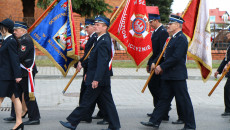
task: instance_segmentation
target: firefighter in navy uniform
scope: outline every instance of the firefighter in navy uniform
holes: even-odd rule
[[[66,122],[60,121],[60,122],[63,126],[72,130],[75,130],[77,126],[84,117],[90,110],[90,107],[94,104],[96,100],[100,100],[103,104],[103,108],[105,111],[108,118],[109,125],[107,130],[119,130],[120,128],[120,123],[117,111],[112,97],[111,88],[111,84],[110,79],[111,73],[109,70],[109,62],[111,59],[111,38],[108,32],[107,33],[108,26],[109,28],[110,21],[109,19],[103,16],[99,16],[95,18],[95,25],[96,31],[95,31],[98,35],[98,37],[94,47],[90,54],[88,62],[88,67],[87,72],[85,78],[85,82],[87,86],[85,94],[83,95],[81,104],[67,117],[68,122]]]
[[[161,53],[163,49],[163,47],[169,35],[166,29],[162,24],[160,19],[160,15],[156,14],[149,14],[149,18],[150,26],[154,28],[155,29],[151,37],[152,44],[153,54],[149,60],[146,69],[149,74],[151,70],[151,68],[154,68],[159,56]],[[154,73],[148,85],[148,87],[153,97],[154,101],[154,107],[156,107],[156,105],[158,102],[160,98],[161,90],[161,75],[157,75]],[[183,124],[183,117],[180,111],[180,107],[177,103],[177,106],[178,120],[172,122],[172,124]],[[171,110],[171,106],[170,106],[168,111],[163,118],[164,121],[169,121],[169,111]],[[151,117],[151,114],[153,113],[148,113],[147,116]],[[161,61],[159,64],[163,63],[162,62],[162,59]]]
[[[167,30],[168,33],[171,38],[168,43],[168,45],[164,54],[162,63],[156,67],[155,72],[157,74],[161,74],[162,83],[161,81],[162,89],[162,91],[160,99],[157,105],[154,110],[152,115],[148,122],[141,122],[142,125],[148,126],[156,128],[159,128],[160,125],[163,117],[168,110],[169,107],[174,96],[175,96],[176,102],[180,107],[181,112],[183,117],[184,124],[184,128],[181,129],[184,130],[194,130],[196,129],[195,118],[194,114],[193,107],[188,91],[187,87],[187,83],[186,79],[188,78],[186,64],[187,52],[188,46],[188,42],[186,37],[183,33],[182,31],[182,27],[184,20],[180,17],[175,15],[171,15],[169,24]]]
[[[160,15],[156,14],[149,14],[149,22],[151,27],[154,28],[153,34],[152,34],[151,38],[152,44],[153,54],[149,60],[146,69],[148,73],[150,73],[151,65],[154,60],[157,60],[158,57],[161,53],[163,49],[163,47],[166,41],[169,36],[167,31],[164,26],[160,23]],[[148,85],[149,90],[152,95],[154,100],[153,101],[154,106],[155,108],[159,100],[161,91],[161,75],[158,75],[154,74],[151,79]],[[169,119],[168,113],[166,113],[163,119],[164,120],[168,121]],[[146,115],[151,116],[152,113],[149,113]]]
[[[82,98],[85,92],[87,86],[85,84],[84,77],[87,72],[88,62],[88,58],[84,60],[84,59],[92,47],[97,38],[97,34],[95,32],[95,28],[94,26],[95,24],[93,19],[85,19],[85,25],[87,34],[88,32],[89,38],[85,46],[84,55],[74,66],[76,69],[76,71],[80,71],[83,67],[83,78],[80,91],[79,105],[82,101]],[[89,123],[92,121],[92,118],[95,119],[103,118],[105,114],[103,112],[101,105],[99,101],[95,101],[97,102],[91,107],[91,111],[88,116],[84,117],[86,118],[81,121],[85,121]],[[94,111],[96,103],[97,103],[100,110],[96,116],[94,117],[92,117],[92,115]]]
[[[82,81],[80,94],[79,103],[80,105],[82,97],[85,91],[86,85],[85,86],[84,75],[86,74],[87,70],[88,58],[84,60],[84,59],[90,50],[93,45],[94,42],[96,41],[97,35],[94,31],[95,31],[94,26],[94,20],[92,19],[85,19],[86,32],[88,33],[89,37],[89,38],[86,44],[85,45],[84,56],[73,66],[76,68],[76,72],[78,70],[80,71],[82,67],[83,69],[83,79]]]
[[[35,50],[33,42],[31,38],[27,32],[27,28],[28,28],[27,24],[24,22],[22,22],[16,21],[14,25],[14,33],[18,40],[21,45],[21,46],[19,49],[19,59],[21,64],[26,67],[29,68],[34,64],[32,73],[34,78],[36,73],[38,72],[36,66],[34,62],[35,59],[34,54],[35,56],[34,50]],[[27,70],[22,68],[21,70],[22,72],[22,80],[18,85],[21,91],[21,93],[22,97],[20,97],[21,101],[23,96],[27,109],[27,111],[23,113],[23,118],[28,114],[29,121],[24,122],[24,125],[36,125],[40,124],[40,114],[36,99],[36,97],[34,100],[30,100],[29,94],[28,81],[28,72]],[[15,114],[14,107],[12,107],[11,113],[11,117],[3,119],[6,121],[14,121],[15,119]]]
[[[222,117],[230,117],[230,72],[228,72],[225,77],[227,77],[227,79],[226,83],[224,87],[224,100],[225,108],[224,113],[221,114]],[[217,75],[222,73],[225,69],[226,71],[227,65],[230,65],[230,45],[227,49],[227,52],[225,57],[222,61],[216,72],[214,73],[214,77],[217,78]],[[226,36],[229,42],[230,40],[230,29],[229,27],[229,32],[227,32]]]

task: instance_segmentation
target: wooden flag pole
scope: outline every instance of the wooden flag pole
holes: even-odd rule
[[[217,82],[209,93],[208,96],[212,96],[211,95],[217,87],[218,86],[220,82],[228,72],[230,68],[230,64],[227,68],[227,70],[223,72],[221,76]]]
[[[72,82],[74,78],[75,78],[79,71],[78,69],[71,78],[70,80],[62,92],[64,94]],[[87,59],[90,53],[94,46],[94,43],[93,45],[83,60],[84,61]]]
[[[52,7],[57,1],[58,0],[54,0],[51,4],[43,13],[33,24],[28,30],[28,34],[34,27],[44,16]]]
[[[161,60],[165,51],[170,40],[168,40],[165,45],[163,51],[161,53],[159,58],[158,59],[154,69],[157,67]],[[148,84],[151,79],[151,78],[153,75],[155,71],[153,70],[147,80],[141,92],[144,93],[145,90]]]

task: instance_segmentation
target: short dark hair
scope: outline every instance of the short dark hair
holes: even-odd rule
[[[11,33],[12,33],[12,30],[8,28],[2,24],[0,24],[0,31],[4,33],[6,32],[4,31],[7,31]]]

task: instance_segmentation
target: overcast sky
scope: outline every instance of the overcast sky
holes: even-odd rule
[[[220,11],[227,11],[230,15],[230,0],[207,0],[209,1],[209,5],[210,9],[214,9],[219,8]],[[171,8],[172,9],[172,13],[176,13],[184,11],[184,10],[187,6],[190,0],[174,0],[174,1]]]

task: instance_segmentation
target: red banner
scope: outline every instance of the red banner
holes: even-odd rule
[[[108,31],[110,32],[111,36],[112,37],[120,43],[127,52],[128,54],[135,63],[138,69],[152,54],[152,48],[151,37],[150,28],[148,20],[148,16],[146,8],[146,4],[145,0],[124,0],[112,17],[111,20],[111,25]]]
[[[197,20],[198,11],[199,11],[200,0],[192,0],[188,5],[183,15],[183,18],[186,22],[183,23],[183,30],[184,34],[185,34],[191,39],[189,39],[190,41],[193,37],[196,24]]]

